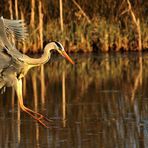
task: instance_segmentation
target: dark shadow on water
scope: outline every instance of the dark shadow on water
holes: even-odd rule
[[[24,81],[25,83],[23,90],[26,92],[24,101],[26,106],[45,115],[54,121],[56,128],[46,129],[38,124],[28,115],[20,111],[15,95],[13,100],[12,90],[9,87],[6,92],[0,96],[0,147],[19,147],[23,148],[32,147],[58,147],[63,148],[76,147],[95,148],[102,147],[107,148],[138,147],[143,148],[148,145],[148,93],[147,89],[148,83],[148,54],[141,54],[135,53],[125,54],[107,54],[97,55],[89,54],[73,55],[77,65],[73,66],[63,59],[54,57],[44,68],[44,81],[39,68],[33,69],[29,72]]]

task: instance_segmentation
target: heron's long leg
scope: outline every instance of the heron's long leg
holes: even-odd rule
[[[18,98],[21,109],[30,115],[30,116],[36,120],[42,125],[47,128],[49,128],[49,126],[48,126],[43,122],[49,123],[47,122],[51,122],[51,120],[49,120],[49,119],[45,117],[41,114],[30,109],[24,106],[22,92],[22,80],[21,79],[19,80],[16,79],[15,88]]]

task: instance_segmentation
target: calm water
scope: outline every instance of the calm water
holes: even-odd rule
[[[138,148],[143,148],[148,146],[148,93],[147,89],[148,85],[148,54],[141,55],[137,53],[133,53],[129,54],[120,54],[110,55],[106,54],[98,55],[72,55],[77,64],[74,66],[68,63],[60,57],[56,58],[54,56],[50,62],[44,66],[44,75],[40,74],[40,68],[32,69],[28,74],[24,80],[23,90],[24,92],[24,101],[26,106],[45,115],[54,121],[53,122],[50,129],[46,129],[40,125],[24,112],[22,112],[18,106],[17,98],[11,88],[8,88],[5,93],[0,96],[0,147],[19,147],[24,148],[37,147],[45,148],[49,147],[70,148]]]

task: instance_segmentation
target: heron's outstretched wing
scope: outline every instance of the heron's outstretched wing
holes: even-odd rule
[[[22,57],[22,54],[16,49],[15,45],[8,36],[13,37],[14,37],[19,40],[23,40],[26,39],[27,35],[27,29],[25,23],[21,20],[13,20],[5,19],[2,17],[0,17],[0,46],[5,50],[13,57],[18,59],[18,58]],[[1,53],[1,49],[0,51]]]
[[[4,23],[4,28],[5,26],[6,33],[12,37],[14,37],[18,40],[24,40],[28,37],[28,33],[26,25],[24,21],[22,20],[13,20],[2,18]]]

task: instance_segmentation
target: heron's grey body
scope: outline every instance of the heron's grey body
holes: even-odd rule
[[[24,68],[24,64],[20,62],[17,61],[10,56],[6,53],[2,52],[0,52],[0,89],[2,88],[9,87],[13,87],[16,80],[19,79],[22,77],[19,78],[19,76],[22,72],[22,71]]]

